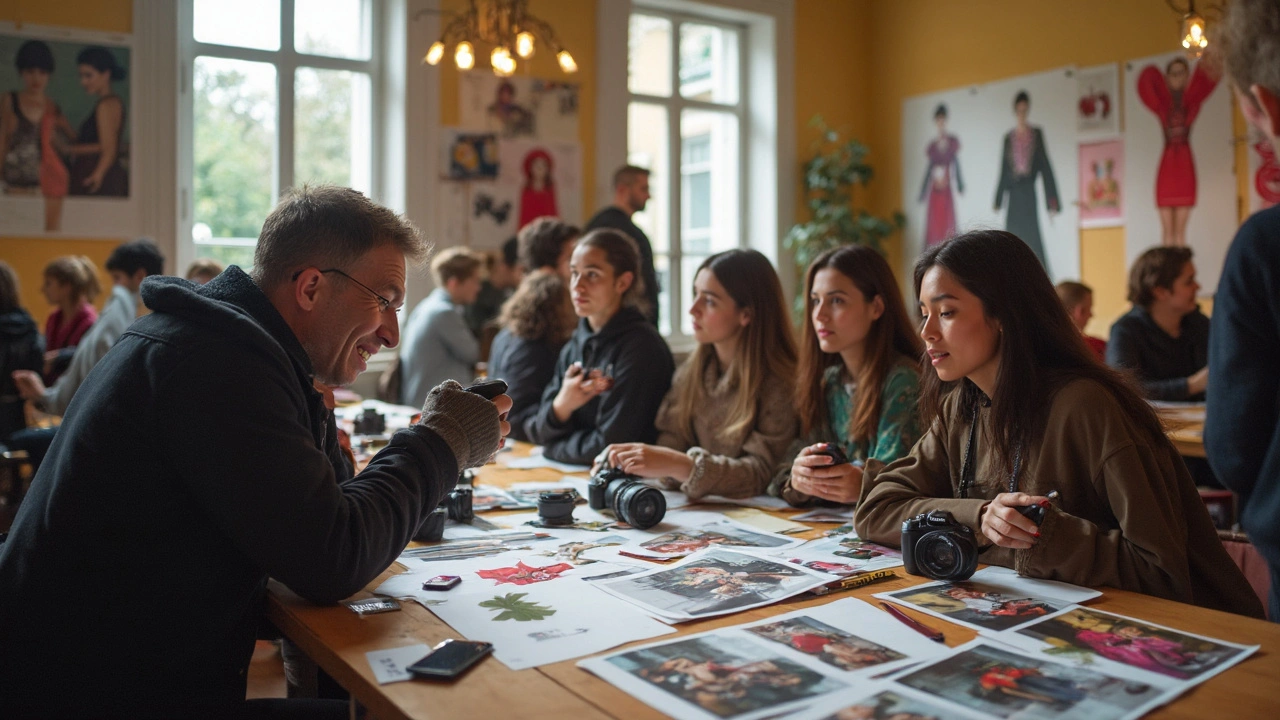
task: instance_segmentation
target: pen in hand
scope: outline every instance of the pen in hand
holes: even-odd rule
[[[941,643],[946,641],[943,632],[931,628],[910,617],[894,606],[885,602],[880,602],[881,606],[894,617],[905,624],[912,629],[924,635],[930,639]]]

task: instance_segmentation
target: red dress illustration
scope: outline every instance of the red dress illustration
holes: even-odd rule
[[[955,234],[957,224],[952,182],[954,169],[955,188],[963,194],[963,183],[957,157],[960,145],[959,141],[953,134],[934,138],[929,144],[926,151],[929,162],[921,189],[919,200],[923,201],[928,197],[925,243],[926,248],[941,243]]]
[[[1202,62],[1188,75],[1188,64],[1178,57],[1169,64],[1164,74],[1154,65],[1145,66],[1138,77],[1137,90],[1143,104],[1155,114],[1161,123],[1165,143],[1158,168],[1155,187],[1156,205],[1160,208],[1164,245],[1185,245],[1185,228],[1189,209],[1197,203],[1197,180],[1193,154],[1189,142],[1190,130],[1204,103],[1216,87],[1219,78],[1210,75]]]
[[[521,228],[534,219],[545,216],[558,216],[554,182],[552,178],[553,162],[549,153],[541,149],[534,149],[526,155],[523,164],[525,183],[522,193],[517,227]]]

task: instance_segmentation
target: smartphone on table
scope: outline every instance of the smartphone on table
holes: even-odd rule
[[[488,642],[447,639],[434,647],[429,654],[406,668],[408,672],[418,678],[438,680],[449,680],[457,678],[473,665],[493,651],[493,644]]]

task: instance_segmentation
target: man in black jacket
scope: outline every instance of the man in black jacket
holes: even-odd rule
[[[314,603],[332,603],[356,593],[391,564],[463,469],[484,463],[500,447],[509,398],[487,401],[448,382],[428,394],[421,423],[397,433],[361,474],[341,484],[335,470],[329,414],[313,383],[350,384],[380,347],[397,345],[407,257],[419,261],[429,249],[411,224],[351,189],[322,186],[289,193],[264,222],[251,277],[234,266],[203,287],[175,278],[149,278],[141,288],[151,314],[132,325],[82,385],[0,553],[0,716],[230,717],[245,714],[246,670],[263,613],[265,583],[271,576]]]
[[[657,327],[659,315],[659,285],[657,279],[651,243],[647,236],[632,220],[632,215],[644,210],[650,197],[649,170],[628,164],[615,172],[613,182],[615,193],[614,204],[602,209],[593,216],[586,225],[585,231],[601,228],[621,230],[635,241],[640,254],[641,264],[640,270],[648,307],[646,318]]]

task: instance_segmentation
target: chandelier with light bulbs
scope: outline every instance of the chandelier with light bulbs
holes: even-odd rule
[[[1180,43],[1189,57],[1197,59],[1205,52],[1209,43],[1206,30],[1206,21],[1204,16],[1196,12],[1195,0],[1187,0],[1187,7],[1185,12],[1175,4],[1174,0],[1167,0],[1170,7],[1183,16],[1180,31]]]
[[[470,70],[475,66],[477,46],[491,47],[490,63],[494,73],[501,77],[511,76],[515,72],[518,58],[527,60],[533,56],[538,45],[545,45],[554,53],[561,69],[567,73],[576,72],[577,66],[571,54],[560,45],[550,25],[530,14],[527,9],[528,0],[486,0],[482,8],[478,7],[477,0],[469,0],[467,9],[449,21],[439,39],[431,45],[423,61],[434,66],[442,60],[447,49],[452,46],[455,65],[461,70]]]

